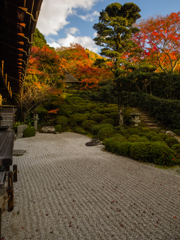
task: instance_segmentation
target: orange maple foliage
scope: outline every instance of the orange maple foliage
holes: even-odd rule
[[[101,57],[94,53],[86,49],[86,51],[81,45],[77,44],[71,44],[71,46],[67,48],[62,47],[64,48],[57,49],[57,53],[60,56],[62,65],[59,67],[63,68],[74,76],[79,80],[81,84],[80,86],[80,90],[97,89],[99,81],[105,81],[112,78],[112,73],[107,69],[97,68],[92,66],[96,58],[101,58]]]
[[[53,110],[48,111],[48,113],[58,114],[56,113],[60,110],[58,109],[55,109]]]
[[[146,20],[143,20],[138,24],[135,25],[140,29],[140,32],[135,34],[132,39],[137,43],[139,47],[145,50],[140,54],[139,59],[145,59],[157,67],[158,67],[158,71],[162,71],[166,72],[170,71],[173,72],[179,68],[180,54],[180,12],[172,13],[164,17],[162,16],[152,17]]]

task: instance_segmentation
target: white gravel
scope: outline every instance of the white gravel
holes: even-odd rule
[[[7,240],[24,240],[28,239],[57,240],[147,240],[171,240],[180,239],[180,175],[176,175],[161,169],[135,161],[125,157],[118,156],[102,150],[103,146],[88,147],[84,144],[90,140],[88,137],[74,133],[50,134],[37,133],[36,137],[19,139],[16,140],[14,149],[25,149],[26,153],[22,156],[18,157],[14,157],[14,163],[18,165],[19,174],[17,183],[14,183],[15,197],[15,203],[14,210],[8,214],[7,209],[2,215],[2,236]]]

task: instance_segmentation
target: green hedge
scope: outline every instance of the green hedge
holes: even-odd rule
[[[67,126],[68,122],[68,118],[64,116],[58,116],[57,115],[56,120],[57,125],[62,125],[62,127]]]
[[[81,134],[86,135],[87,133],[85,130],[78,126],[76,127],[75,128],[75,132]]]
[[[91,131],[92,127],[98,124],[96,123],[98,122],[91,120],[87,120],[82,123],[83,128],[89,131]]]
[[[130,151],[130,157],[136,160],[144,162],[149,162],[161,165],[164,165],[171,166],[175,164],[175,160],[174,151],[171,149],[165,144],[161,142],[149,142],[141,143],[143,142],[139,143],[133,143],[131,148]]]
[[[172,147],[172,149],[175,153],[177,159],[180,159],[180,143],[176,144],[175,143]]]
[[[24,130],[23,135],[25,137],[30,137],[35,136],[36,132],[35,128],[33,127],[28,127]]]
[[[97,135],[100,130],[101,129],[107,127],[111,127],[112,128],[114,127],[110,124],[101,124],[97,125],[96,124],[93,128],[92,126],[92,133],[95,135]]]
[[[135,107],[139,107],[144,110],[145,110],[151,114],[156,120],[160,121],[169,126],[176,129],[180,128],[180,101],[178,100],[172,100],[164,99],[149,95],[149,94],[133,92],[129,94],[127,98],[126,97],[126,93],[124,93],[124,97],[126,98],[126,104],[128,104],[131,106]]]
[[[102,141],[103,140],[106,138],[109,138],[113,136],[115,132],[113,128],[111,127],[107,127],[100,129],[100,131],[98,133],[97,138]]]
[[[123,136],[119,134],[115,134],[112,138],[108,138],[104,139],[103,143],[104,143],[106,150],[111,151],[109,152],[117,153],[117,145],[118,147],[120,143],[124,143],[128,141],[123,137]]]
[[[114,125],[114,120],[110,118],[106,118],[108,119],[104,119],[100,124],[109,124]]]
[[[60,125],[55,125],[55,131],[61,133],[62,131],[62,126]]]
[[[179,144],[179,142],[176,138],[172,137],[168,137],[165,141],[165,142],[170,148],[175,144]]]
[[[79,123],[83,122],[88,119],[88,116],[86,114],[76,113],[73,115],[72,116],[72,121],[77,122],[75,123]]]
[[[92,114],[90,117],[90,119],[96,121],[97,122],[101,122],[104,118],[105,117],[101,114]]]

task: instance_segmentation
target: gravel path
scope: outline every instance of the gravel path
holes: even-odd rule
[[[140,163],[125,157],[118,156],[102,150],[103,146],[87,147],[85,145],[90,139],[85,136],[74,133],[50,134],[37,133],[36,137],[16,140],[14,149],[26,149],[27,153],[20,157],[14,157],[14,163],[18,164],[19,173],[18,178],[18,182],[14,184],[15,192],[15,206],[13,212],[8,213],[6,210],[2,216],[2,235],[7,240],[24,240],[28,239],[57,240],[134,240],[171,240],[180,239],[180,176],[152,166]]]

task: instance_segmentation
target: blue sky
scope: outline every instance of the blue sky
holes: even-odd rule
[[[94,43],[93,39],[95,36],[95,32],[93,28],[93,24],[98,23],[99,12],[105,9],[107,5],[112,4],[110,3],[118,2],[123,5],[123,4],[131,1],[121,0],[123,1],[101,0],[52,0],[54,1],[47,0],[43,0],[42,6],[40,14],[38,21],[37,28],[44,34],[48,44],[54,47],[68,46],[72,43],[78,43],[82,45],[82,46],[98,53],[100,49]],[[138,5],[141,10],[141,18],[146,19],[151,16],[162,15],[164,16],[172,12],[176,12],[180,11],[180,0],[134,0],[133,2]]]

